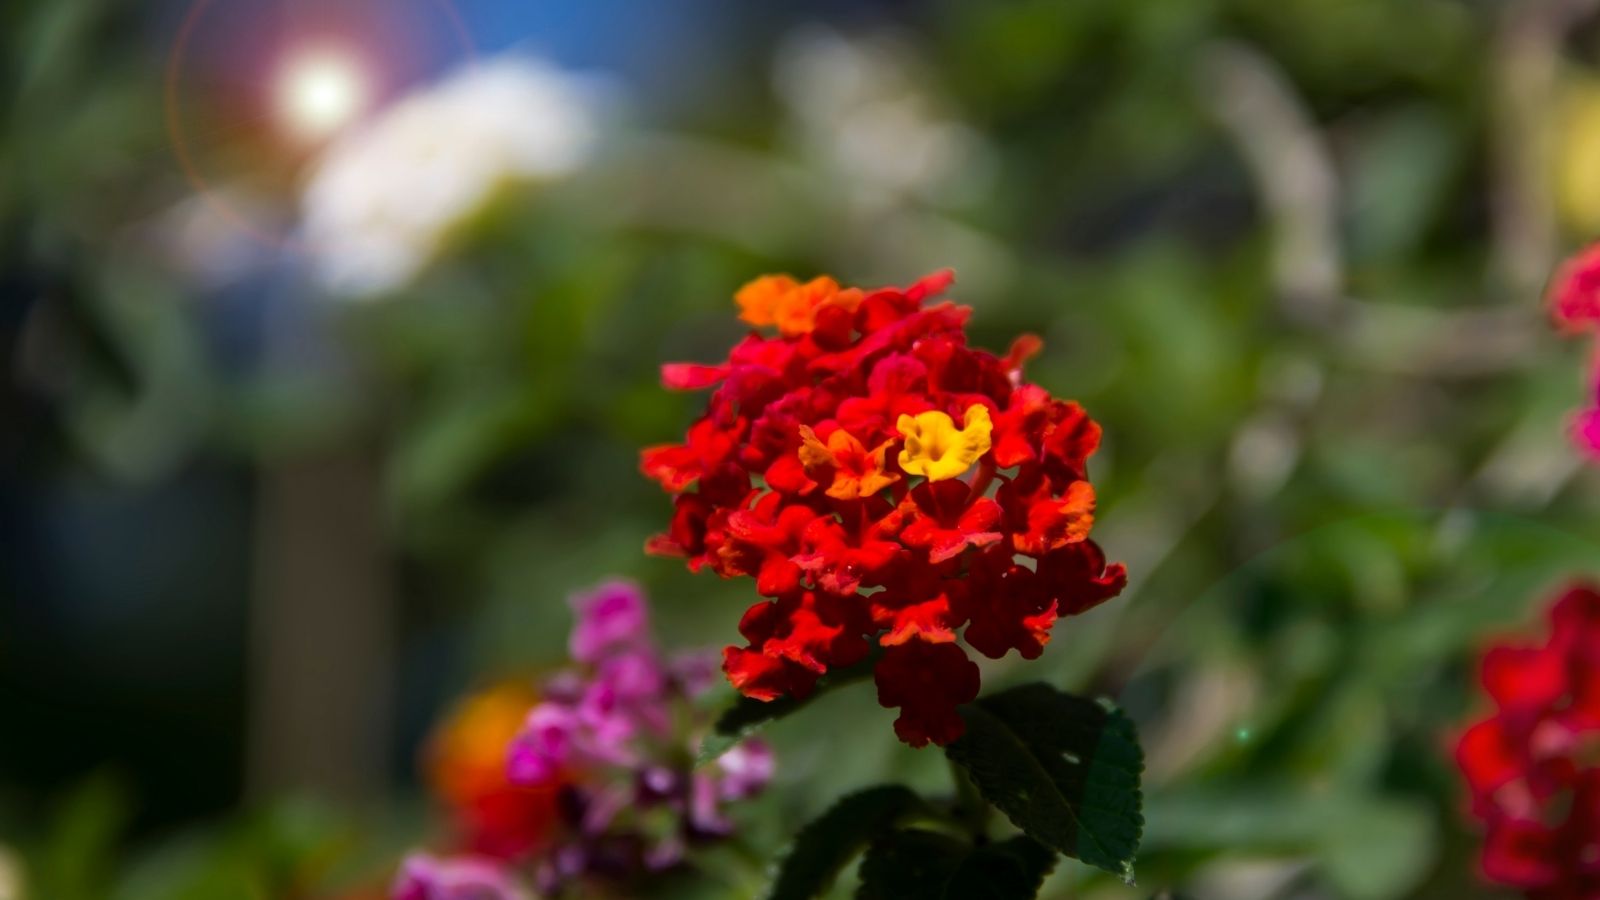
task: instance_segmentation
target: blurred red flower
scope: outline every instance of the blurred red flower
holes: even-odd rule
[[[1564,334],[1593,336],[1600,332],[1600,242],[1582,250],[1562,263],[1553,275],[1547,290],[1546,301],[1555,324]],[[1589,404],[1572,419],[1570,430],[1574,442],[1591,457],[1600,458],[1600,355],[1591,365]]]
[[[1522,890],[1534,900],[1571,900],[1600,897],[1600,594],[1591,586],[1570,587],[1550,610],[1551,632],[1544,645],[1501,644],[1488,649],[1480,666],[1483,687],[1496,709],[1493,714],[1464,731],[1455,753],[1470,792],[1470,813],[1486,827],[1482,871],[1492,881]]]
[[[1556,325],[1564,331],[1575,333],[1593,331],[1600,323],[1600,242],[1589,246],[1566,260],[1556,270],[1548,288],[1547,302]]]
[[[558,824],[560,779],[529,787],[511,782],[507,770],[507,750],[522,728],[529,710],[540,699],[528,682],[510,681],[497,684],[465,698],[435,730],[426,749],[424,768],[430,788],[448,810],[462,851],[510,861],[530,856],[551,839]]]

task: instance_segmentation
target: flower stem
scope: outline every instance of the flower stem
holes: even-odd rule
[[[951,761],[949,765],[956,792],[953,808],[954,816],[968,832],[974,844],[981,845],[987,842],[989,823],[993,809],[978,790],[975,784],[962,767]]]

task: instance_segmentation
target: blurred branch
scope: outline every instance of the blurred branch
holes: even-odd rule
[[[1482,493],[1497,504],[1511,504],[1530,511],[1548,506],[1567,485],[1586,468],[1586,460],[1570,443],[1551,439],[1558,426],[1541,416],[1532,415],[1506,436],[1494,449],[1468,483],[1468,490]]]
[[[1273,280],[1287,316],[1301,325],[1333,325],[1343,289],[1343,258],[1339,238],[1339,188],[1333,162],[1311,118],[1292,86],[1267,57],[1239,43],[1218,43],[1204,53],[1199,68],[1200,98],[1233,140],[1257,184],[1271,224],[1274,240],[1272,264]]]
[[[1492,150],[1495,163],[1493,205],[1494,264],[1501,282],[1509,292],[1515,330],[1532,333],[1536,316],[1528,314],[1559,254],[1559,233],[1550,169],[1554,157],[1552,128],[1558,101],[1561,46],[1568,30],[1600,8],[1600,0],[1527,0],[1504,6],[1491,56]],[[1549,503],[1583,466],[1570,448],[1553,449],[1545,437],[1545,422],[1536,421],[1532,435],[1520,427],[1500,443],[1473,477],[1468,487],[1494,498],[1539,508]],[[1536,352],[1536,335],[1529,334],[1527,355]]]
[[[1345,363],[1387,373],[1432,378],[1479,377],[1525,367],[1536,359],[1542,322],[1522,308],[1477,308],[1445,310],[1395,303],[1380,303],[1351,300],[1349,324],[1340,340]]]
[[[353,448],[310,454],[272,464],[262,475],[257,526],[257,588],[252,611],[251,723],[248,776],[251,790],[262,796],[305,790],[341,802],[371,801],[385,787],[390,715],[393,614],[392,589],[380,525],[381,494],[376,456],[359,444]]]
[[[1525,366],[1538,350],[1538,326],[1520,309],[1430,310],[1407,305],[1362,302],[1346,297],[1339,231],[1339,186],[1335,165],[1305,106],[1271,60],[1251,48],[1226,42],[1205,53],[1200,68],[1201,96],[1237,145],[1257,184],[1274,232],[1273,281],[1291,319],[1302,324],[1340,327],[1337,336],[1349,361],[1379,370],[1422,377],[1473,377]],[[1600,5],[1600,0],[1542,0],[1508,5],[1495,56],[1495,152],[1498,159],[1495,226],[1495,261],[1517,296],[1537,293],[1554,259],[1556,230],[1546,162],[1560,39],[1574,21]]]
[[[1525,367],[1538,355],[1539,325],[1522,307],[1437,310],[1400,304],[1367,302],[1345,297],[1339,236],[1339,185],[1330,153],[1292,87],[1266,56],[1238,44],[1218,44],[1204,55],[1200,70],[1203,99],[1233,139],[1258,184],[1274,232],[1273,279],[1290,319],[1303,324],[1338,327],[1334,335],[1341,360],[1380,372],[1426,378],[1480,377]],[[1506,7],[1493,58],[1496,175],[1494,231],[1495,264],[1515,297],[1536,294],[1554,260],[1557,233],[1547,167],[1560,41],[1571,24],[1600,5],[1600,0],[1540,0]],[[1571,474],[1570,465],[1538,465],[1514,441],[1498,449],[1475,480],[1495,493],[1548,499]]]
[[[1549,168],[1552,157],[1552,124],[1556,107],[1561,44],[1568,29],[1600,6],[1600,0],[1525,0],[1504,5],[1491,56],[1492,150],[1494,160],[1493,229],[1493,261],[1503,283],[1515,299],[1537,295],[1556,257],[1558,234]]]

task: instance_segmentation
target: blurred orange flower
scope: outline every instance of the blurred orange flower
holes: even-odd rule
[[[528,786],[514,785],[507,776],[507,750],[539,697],[530,680],[500,682],[463,699],[436,728],[425,751],[424,772],[431,790],[449,810],[463,842],[471,851],[505,859],[517,859],[535,852],[549,840],[558,820],[557,798],[564,779],[557,778],[543,784]]]

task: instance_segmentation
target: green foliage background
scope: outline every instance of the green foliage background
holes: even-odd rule
[[[923,91],[982,140],[985,173],[956,198],[879,192],[803,151],[769,82],[767,38],[730,41],[726,74],[693,103],[632,130],[579,176],[503,199],[402,295],[364,306],[320,305],[313,324],[354,362],[326,368],[268,364],[242,376],[217,362],[192,285],[124,235],[187,189],[166,152],[157,71],[132,33],[138,4],[63,0],[6,5],[0,156],[0,251],[16,301],[52,323],[45,388],[20,376],[23,329],[9,331],[6,460],[12,482],[96,483],[134,492],[202,459],[266,478],[297,460],[357,452],[381,475],[385,551],[399,574],[401,650],[440,639],[457,649],[447,666],[416,665],[397,700],[414,720],[481,679],[560,661],[570,592],[614,573],[640,579],[658,600],[661,636],[675,647],[727,643],[752,591],[640,553],[669,511],[666,498],[634,473],[637,448],[681,434],[699,398],[665,394],[654,382],[660,362],[716,359],[737,336],[731,291],[758,272],[831,273],[850,283],[902,282],[953,265],[978,344],[999,350],[1023,330],[1046,338],[1030,377],[1089,408],[1108,435],[1095,464],[1099,541],[1134,577],[1122,598],[1061,626],[1042,661],[988,666],[986,688],[1043,678],[1066,690],[1113,695],[1139,726],[1147,754],[1145,836],[1135,889],[1071,862],[1049,877],[1045,897],[1140,898],[1168,888],[1203,897],[1449,898],[1482,893],[1448,746],[1473,711],[1474,656],[1487,635],[1535,629],[1542,602],[1566,579],[1596,571],[1600,483],[1565,442],[1566,415],[1584,399],[1584,350],[1550,333],[1537,296],[1553,260],[1600,226],[1600,199],[1567,192],[1572,140],[1600,50],[1600,22],[1579,4],[1544,2],[1180,0],[921,4],[832,23],[843,35],[893,41]],[[398,850],[426,835],[425,805],[401,765],[377,808],[349,809],[329,798],[242,800],[236,812],[153,828],[123,827],[145,802],[103,781],[49,791],[0,769],[2,840],[16,850],[40,899],[327,896],[381,879]],[[944,758],[896,743],[866,687],[842,690],[770,731],[783,759],[778,787],[748,814],[747,844],[763,856],[840,795],[887,779],[943,790]],[[761,877],[747,860],[713,859],[688,896],[744,896]],[[2,741],[51,742],[50,732],[4,729]],[[18,610],[30,600],[20,575],[5,590]],[[0,655],[28,637],[10,630]]]

